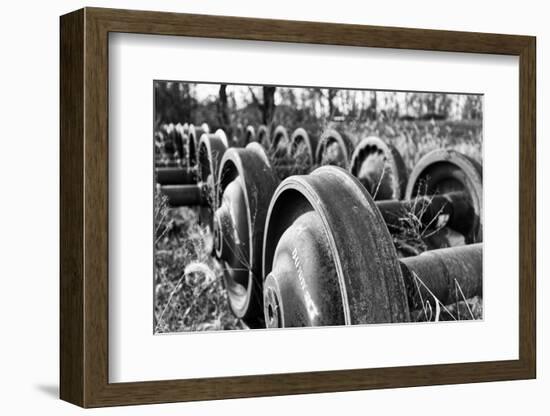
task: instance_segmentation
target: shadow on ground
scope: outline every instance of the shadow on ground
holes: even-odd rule
[[[56,399],[59,398],[59,389],[58,385],[53,385],[41,384],[35,386],[36,390],[37,390],[46,395]]]

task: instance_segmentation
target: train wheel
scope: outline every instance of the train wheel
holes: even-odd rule
[[[350,167],[350,171],[366,188],[375,200],[398,200],[403,198],[407,182],[407,172],[403,159],[397,150],[392,146],[385,143],[379,138],[373,136],[362,139],[356,147],[351,158]]]
[[[305,129],[301,128],[297,128],[293,133],[290,140],[290,155],[297,167],[297,173],[303,174],[304,173],[309,173],[315,164],[315,153],[317,145],[317,139],[309,135]]]
[[[261,269],[262,265],[262,247],[265,219],[269,202],[278,182],[267,162],[264,151],[258,146],[250,145],[243,149],[231,148],[224,153],[218,177],[218,207],[214,215],[214,242],[216,254],[224,270],[224,283],[227,291],[230,306],[234,314],[252,328],[264,327],[263,313]]]
[[[202,183],[201,190],[204,200],[208,202],[205,207],[201,207],[199,214],[199,218],[202,223],[208,225],[212,231],[213,227],[213,212],[217,205],[216,197],[217,195],[217,176],[221,163],[222,158],[227,148],[227,139],[223,130],[219,130],[214,134],[203,134],[200,139],[198,149],[198,167],[197,172],[199,183]]]
[[[466,194],[470,209],[465,214],[462,221],[456,221],[450,226],[453,230],[463,235],[466,244],[474,243],[483,241],[482,225],[483,193],[481,164],[455,150],[447,149],[439,149],[426,154],[416,165],[410,175],[405,194],[405,198],[411,200],[418,195],[450,194],[457,193]]]
[[[322,134],[319,140],[319,144],[316,151],[316,162],[320,165],[333,165],[348,169],[350,159],[353,149],[353,142],[347,135],[342,134],[335,130],[329,129]]]
[[[344,325],[401,322],[410,320],[404,284],[392,239],[372,198],[358,180],[342,169],[330,165],[316,169],[311,175],[293,176],[285,179],[275,192],[268,209],[263,247],[264,311],[267,327]]]

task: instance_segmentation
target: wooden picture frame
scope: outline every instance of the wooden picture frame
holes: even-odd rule
[[[60,395],[63,400],[85,407],[90,407],[343,391],[536,378],[536,279],[535,268],[536,236],[536,142],[536,38],[527,36],[443,31],[200,15],[90,8],[86,8],[62,16],[60,20],[60,102],[61,120],[60,223]],[[348,370],[126,383],[108,383],[108,47],[109,32],[118,32],[231,39],[272,41],[472,53],[513,55],[519,57],[520,76],[519,87],[520,232],[519,277],[519,359],[515,360]]]

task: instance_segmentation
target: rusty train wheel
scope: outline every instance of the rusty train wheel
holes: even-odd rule
[[[309,135],[304,128],[297,128],[293,133],[290,140],[290,156],[301,171],[295,173],[308,173],[315,164],[315,154],[317,146],[317,141],[315,137]]]
[[[256,132],[253,126],[249,125],[246,127],[245,134],[245,145],[249,145],[248,144],[256,141]]]
[[[216,196],[217,195],[216,188],[217,176],[221,163],[222,158],[227,148],[227,139],[223,130],[219,130],[214,134],[203,134],[199,142],[198,153],[198,167],[197,172],[199,183],[202,184],[201,189],[204,200],[208,202],[205,207],[201,207],[199,215],[201,222],[213,228],[212,218],[213,212],[217,205]]]
[[[181,165],[185,157],[185,145],[188,139],[185,133],[182,125],[179,122],[175,127],[174,131],[175,133],[174,140],[175,138],[175,147],[177,151],[180,163]]]
[[[256,137],[256,141],[262,145],[268,151],[271,147],[271,136],[269,127],[265,126],[266,125],[263,125],[259,126],[258,131]]]
[[[403,198],[407,182],[407,173],[405,164],[399,152],[391,145],[385,143],[377,137],[372,136],[362,139],[356,147],[351,158],[350,167],[350,171],[366,188],[375,200],[399,200]]]
[[[164,149],[167,154],[174,154],[174,153],[177,149],[176,137],[177,133],[175,130],[175,125],[173,123],[167,124],[164,129],[164,138],[165,136],[164,145]]]
[[[278,125],[274,131],[271,140],[271,148],[270,152],[275,159],[287,158],[289,154],[289,149],[290,141],[287,130],[283,125]]]
[[[425,195],[461,193],[466,194],[471,211],[464,215],[464,220],[451,225],[451,228],[464,236],[466,244],[482,242],[483,189],[482,184],[482,172],[481,165],[472,159],[454,150],[448,149],[438,149],[427,154],[417,163],[410,176],[404,198],[412,200],[418,195]]]
[[[189,125],[189,133],[187,143],[186,155],[187,161],[187,167],[192,168],[197,165],[197,153],[198,149],[199,141],[201,137],[204,133],[209,133],[209,129],[207,123],[202,123],[201,127],[197,127],[193,125],[194,124]]]
[[[214,242],[216,254],[224,270],[224,284],[228,294],[229,304],[234,314],[252,328],[263,327],[262,282],[261,278],[263,233],[268,204],[278,182],[266,160],[258,151],[258,145],[242,149],[230,148],[224,153],[218,175],[218,207],[214,215]]]
[[[392,239],[372,198],[358,180],[342,169],[330,165],[316,169],[311,175],[289,177],[280,184],[271,201],[267,215],[263,247],[264,305],[265,322],[268,327],[344,325],[401,322],[410,320],[404,284]]]
[[[353,143],[350,137],[333,129],[324,131],[320,138],[316,153],[316,163],[320,165],[333,165],[348,169],[350,158],[353,151]]]
[[[257,154],[257,156],[261,158],[267,166],[272,167],[268,156],[265,148],[263,148],[260,144],[256,142],[252,142],[252,143],[247,144],[246,149]]]

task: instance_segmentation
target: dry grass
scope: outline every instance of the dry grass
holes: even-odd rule
[[[406,166],[410,172],[422,156],[434,149],[452,148],[482,163],[482,125],[480,121],[463,121],[459,122],[439,121],[396,121],[394,122],[384,122],[350,123],[345,126],[344,131],[352,137],[359,138],[374,135],[379,137],[396,148],[403,158]]]
[[[455,294],[453,302],[446,305],[438,299],[417,274],[413,272],[414,291],[413,295],[415,299],[419,300],[421,307],[411,311],[411,322],[429,322],[452,321],[477,320],[483,319],[483,306],[482,297],[476,296],[467,300],[459,284],[455,279],[454,286],[454,290]],[[428,297],[423,299],[422,292],[428,293]]]
[[[155,286],[154,309],[154,333],[231,329],[240,329],[244,326],[230,311],[227,301],[227,296],[222,283],[222,270],[210,254],[212,247],[212,238],[207,230],[199,225],[197,212],[188,208],[168,209],[164,196],[157,192],[155,196],[155,267],[154,282]]]

